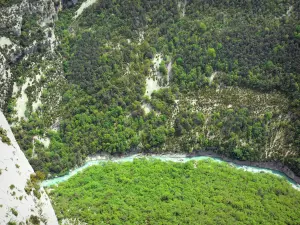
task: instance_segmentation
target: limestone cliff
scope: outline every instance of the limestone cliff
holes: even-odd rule
[[[35,221],[39,221],[43,224],[58,224],[55,214],[49,199],[43,188],[39,188],[39,184],[33,184],[34,171],[27,160],[24,154],[20,149],[18,144],[15,139],[7,121],[2,112],[0,112],[0,127],[5,130],[10,141],[10,144],[5,143],[0,140],[0,149],[1,153],[0,162],[0,213],[0,224],[6,224],[9,222],[24,222],[28,221],[32,223]]]
[[[12,94],[13,88],[13,82],[21,76],[12,72],[12,66],[29,58],[34,55],[44,59],[53,54],[57,41],[54,32],[54,22],[57,17],[57,11],[59,7],[59,1],[55,2],[52,0],[39,0],[35,1],[25,0],[18,0],[14,1],[9,1],[4,5],[0,5],[0,109],[3,109]],[[41,61],[41,59],[36,59],[33,61]]]

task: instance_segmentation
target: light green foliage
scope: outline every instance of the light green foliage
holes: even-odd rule
[[[137,159],[132,162],[118,164],[114,163],[106,163],[102,165],[91,167],[55,188],[50,194],[59,221],[66,218],[76,218],[80,221],[89,224],[144,224],[146,220],[148,224],[199,224],[199,220],[203,224],[296,224],[300,224],[300,212],[298,208],[300,200],[300,192],[296,191],[283,179],[267,174],[255,174],[235,169],[224,163],[214,163],[210,161],[193,161],[186,163],[163,162],[158,160]]]
[[[207,29],[206,24],[202,22],[199,22],[198,25],[201,32],[205,32]]]
[[[207,52],[210,57],[215,58],[216,56],[216,52],[214,48],[208,48]]]
[[[213,69],[211,65],[207,64],[205,68],[205,71],[207,75],[211,75],[213,71]]]
[[[6,224],[9,225],[17,225],[17,223],[13,221],[10,221]]]

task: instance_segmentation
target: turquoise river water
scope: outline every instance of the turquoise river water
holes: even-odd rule
[[[79,172],[91,166],[96,165],[103,162],[108,162],[108,161],[120,163],[125,162],[132,162],[136,158],[146,157],[147,158],[153,158],[158,159],[164,161],[183,162],[187,162],[193,160],[211,160],[217,162],[226,162],[218,158],[203,156],[188,157],[184,155],[157,155],[147,156],[138,154],[140,155],[134,155],[126,157],[114,158],[108,159],[110,158],[103,157],[97,156],[99,157],[89,158],[88,160],[84,165],[75,169],[71,171],[66,175],[43,181],[41,185],[44,187],[49,187],[49,186],[58,184],[67,180],[71,177],[75,175]],[[238,165],[233,163],[227,163],[239,169],[243,169],[243,170],[255,173],[259,173],[263,172],[268,173],[285,178],[294,188],[300,191],[300,185],[295,183],[295,182],[282,173],[276,170],[267,169],[258,167]]]

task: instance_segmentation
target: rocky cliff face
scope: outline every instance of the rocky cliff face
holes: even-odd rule
[[[55,214],[49,199],[43,188],[40,188],[38,183],[37,176],[30,165],[15,139],[8,123],[2,112],[0,112],[0,127],[6,131],[10,143],[4,143],[3,138],[0,138],[0,152],[1,150],[0,164],[0,224],[6,224],[10,222],[15,222],[19,224],[27,223],[32,224],[37,224],[38,220],[42,224],[49,224],[53,225],[58,224]]]
[[[59,7],[59,1],[55,2],[52,0],[39,0],[35,1],[29,0],[23,0],[18,2],[15,4],[9,4],[10,0],[6,5],[1,6],[0,3],[0,109],[3,109],[12,92],[13,81],[20,76],[12,72],[12,66],[19,62],[26,60],[34,53],[37,53],[44,56],[44,58],[53,52],[57,42],[54,33],[54,21],[57,17],[57,11]]]
[[[17,116],[24,117],[25,110],[29,100],[31,100],[31,108],[33,104],[35,109],[41,104],[40,95],[36,94],[34,99],[26,96],[26,86],[36,85],[41,78],[43,69],[31,65],[42,63],[47,65],[47,60],[55,58],[54,50],[57,43],[54,33],[54,21],[57,16],[57,10],[59,7],[59,1],[55,2],[52,0],[39,0],[35,1],[29,0],[13,0],[0,4],[0,110],[3,110],[8,103],[8,99],[13,96],[15,99],[15,105],[18,112]],[[8,123],[2,112],[0,111],[0,220],[0,224],[8,224],[9,222],[19,224],[58,224],[56,216],[49,199],[43,188],[40,188],[39,181],[43,176],[40,172],[35,173],[15,139]],[[26,68],[29,68],[31,77],[29,79],[29,72],[25,74]],[[35,91],[41,93],[42,87]]]

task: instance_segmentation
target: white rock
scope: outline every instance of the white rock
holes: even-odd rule
[[[93,4],[98,0],[88,0],[84,2],[83,2],[80,7],[76,12],[74,17],[72,18],[75,19],[82,13],[84,9],[88,8],[88,7]]]
[[[21,96],[17,99],[16,104],[17,117],[20,119],[23,118],[25,118],[26,104],[27,106],[28,99],[27,94],[25,92],[29,84],[30,80],[29,78],[26,78],[26,81],[24,85],[22,86],[21,91]]]
[[[40,199],[36,198],[31,192],[28,196],[24,189],[26,186],[27,180],[30,179],[30,174],[35,173],[17,143],[6,119],[0,110],[0,126],[7,131],[7,135],[11,141],[11,145],[8,145],[0,140],[0,147],[1,151],[0,158],[0,167],[1,171],[0,180],[0,205],[3,205],[0,209],[0,224],[6,224],[11,221],[20,222],[25,222],[29,219],[31,215],[37,216],[41,219],[45,219],[49,225],[56,225],[58,222],[50,201],[46,193],[43,188],[40,189],[41,195]],[[10,209],[16,210],[18,214],[15,216]],[[22,196],[21,201],[19,198]],[[45,224],[42,221],[41,224]]]

